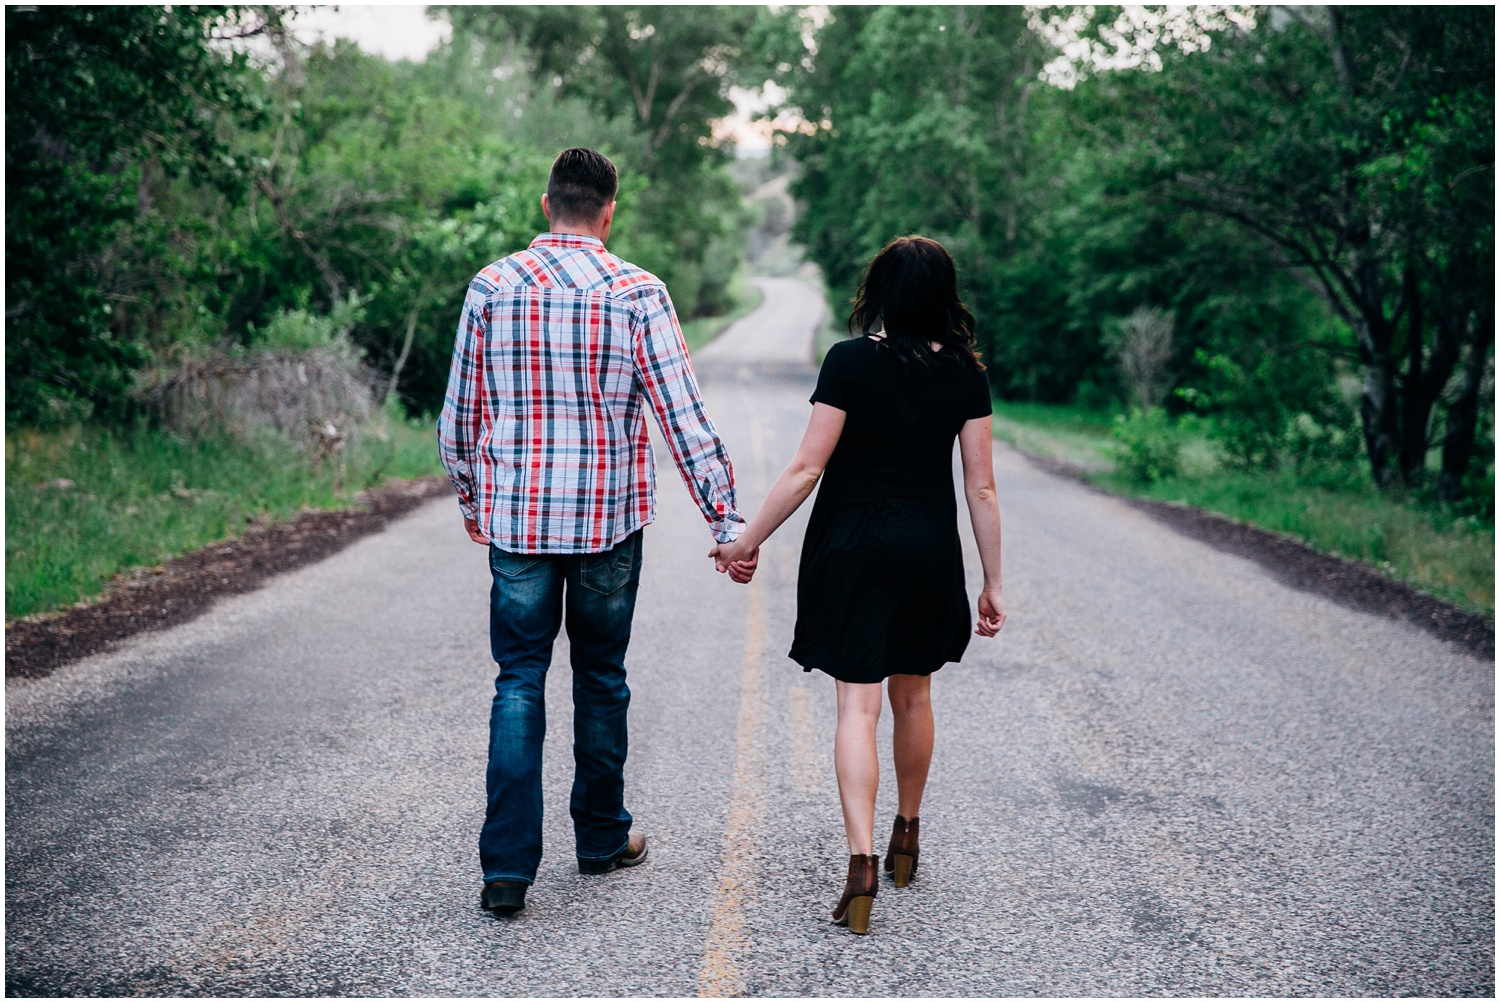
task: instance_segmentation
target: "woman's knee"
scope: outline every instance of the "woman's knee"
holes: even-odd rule
[[[888,679],[888,692],[893,712],[897,716],[930,713],[930,676],[894,675]]]
[[[880,684],[855,684],[839,682],[837,703],[840,720],[860,720],[872,723],[878,719],[881,711],[882,701]]]

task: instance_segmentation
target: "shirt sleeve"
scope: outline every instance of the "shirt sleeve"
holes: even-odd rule
[[[665,287],[657,285],[637,303],[638,319],[635,335],[635,372],[647,395],[679,473],[719,543],[733,542],[745,528],[745,521],[737,508],[732,466],[728,454],[702,402],[675,311]]]
[[[477,481],[475,475],[475,458],[482,414],[483,380],[483,346],[486,333],[483,299],[471,288],[467,296],[459,322],[446,393],[437,428],[440,459],[455,489],[463,517],[477,521],[479,516]]]
[[[845,412],[849,410],[849,404],[843,362],[845,341],[833,345],[826,354],[818,375],[818,379],[814,392],[809,399],[809,403],[821,403]]]
[[[970,370],[970,387],[965,399],[965,420],[991,416],[993,412],[993,401],[988,379],[983,371]]]

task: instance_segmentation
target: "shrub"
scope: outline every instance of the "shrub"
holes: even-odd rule
[[[341,451],[349,435],[357,431],[379,411],[373,376],[347,335],[359,318],[358,302],[339,303],[330,315],[316,315],[300,309],[280,312],[263,328],[251,331],[250,348],[218,349],[189,354],[173,365],[153,370],[141,382],[135,394],[154,416],[174,432],[194,437],[227,432],[243,439],[253,438],[266,428],[313,447],[320,454]]]
[[[1182,434],[1162,407],[1146,412],[1134,407],[1128,416],[1117,416],[1114,424],[1112,453],[1120,471],[1133,482],[1147,484],[1176,476],[1181,469]]]

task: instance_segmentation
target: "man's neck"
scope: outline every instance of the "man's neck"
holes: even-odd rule
[[[549,228],[552,234],[562,235],[585,236],[604,242],[604,237],[596,230],[587,229],[576,225],[554,225]]]

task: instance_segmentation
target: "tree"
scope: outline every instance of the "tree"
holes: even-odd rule
[[[684,313],[722,309],[738,249],[729,250],[746,226],[736,189],[722,168],[726,155],[714,138],[713,123],[733,111],[728,89],[735,84],[759,85],[770,75],[762,40],[780,15],[752,7],[579,6],[438,7],[453,24],[456,39],[466,36],[486,43],[489,64],[499,67],[517,52],[528,77],[550,83],[558,97],[579,97],[605,119],[630,122],[643,139],[638,159],[621,162],[622,170],[642,173],[650,184],[635,192],[637,221],[650,229],[622,235],[640,251],[640,263],[662,275]],[[572,136],[565,145],[599,145],[591,136]]]
[[[1212,34],[1205,51],[1162,50],[1159,73],[1149,67],[1113,74],[1114,105],[1106,121],[1121,149],[1131,151],[1141,180],[1180,206],[1221,215],[1260,237],[1283,265],[1307,283],[1352,330],[1364,376],[1360,414],[1371,473],[1380,486],[1421,484],[1429,450],[1436,440],[1443,444],[1439,489],[1446,498],[1458,495],[1473,456],[1480,385],[1494,341],[1493,296],[1493,11],[1472,7],[1279,8],[1252,27],[1228,27]]]
[[[804,168],[792,191],[807,206],[794,231],[823,271],[837,302],[850,298],[865,263],[891,238],[917,230],[944,243],[956,259],[965,294],[979,318],[978,339],[995,386],[1001,393],[1046,397],[1071,394],[1078,377],[1056,377],[1056,367],[1034,361],[1012,366],[1011,348],[1020,342],[1000,319],[1016,284],[994,281],[1036,243],[1033,206],[1039,183],[1034,102],[1042,86],[1037,76],[1048,52],[1027,28],[1025,11],[1015,7],[837,7],[807,17],[808,48],[794,35],[778,76],[805,125],[782,136],[787,148]],[[1072,341],[1053,337],[1051,347],[1076,355]]]
[[[142,333],[189,268],[180,255],[181,239],[157,204],[177,178],[233,194],[243,183],[243,165],[225,143],[225,132],[235,120],[249,121],[256,115],[246,58],[213,46],[214,40],[261,31],[278,16],[230,7],[8,7],[6,11],[6,70],[7,420],[73,420],[118,402],[134,371],[146,358]]]

